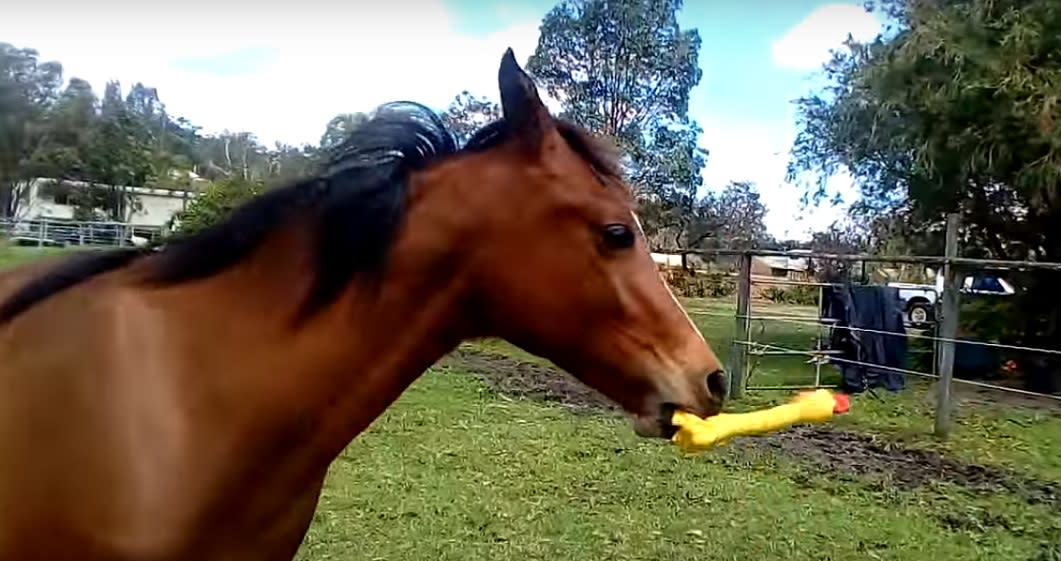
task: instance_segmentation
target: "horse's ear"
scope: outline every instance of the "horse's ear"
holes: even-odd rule
[[[516,61],[512,49],[508,48],[503,55],[500,65],[498,76],[501,102],[504,118],[514,136],[530,150],[538,150],[546,131],[553,126],[552,118],[539,96],[536,86]]]

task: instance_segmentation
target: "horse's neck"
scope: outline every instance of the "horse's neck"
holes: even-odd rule
[[[225,382],[213,384],[202,375],[191,374],[205,391],[220,392],[200,399],[234,409],[249,432],[268,431],[272,441],[300,446],[319,461],[327,462],[383,412],[423,371],[456,346],[467,333],[460,321],[461,286],[446,282],[431,270],[433,264],[411,262],[398,253],[379,287],[365,288],[355,281],[337,300],[314,317],[296,327],[289,322],[298,307],[296,295],[303,293],[310,283],[289,271],[305,271],[303,263],[255,265],[214,285],[203,284],[203,294],[186,300],[216,303],[199,305],[199,331],[192,336],[196,353],[213,354],[216,358],[213,375]],[[224,302],[224,308],[212,308]]]
[[[347,330],[325,330],[313,337],[337,337],[345,349],[336,356],[342,356],[332,374],[331,383],[340,393],[331,397],[340,401],[335,417],[327,420],[328,430],[334,431],[332,445],[343,445],[366,427],[430,366],[455,347],[467,333],[459,321],[457,295],[443,290],[431,293],[419,291],[402,294],[385,292],[379,300],[369,299],[367,306],[358,301],[356,292],[337,304],[338,311],[346,316],[338,321],[348,326]],[[349,333],[355,338],[342,338]]]

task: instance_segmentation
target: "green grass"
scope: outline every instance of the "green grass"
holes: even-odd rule
[[[1008,496],[979,497],[948,487],[905,493],[885,492],[865,484],[804,475],[801,466],[770,457],[742,457],[726,450],[684,459],[664,443],[637,439],[623,422],[614,418],[573,416],[558,408],[525,401],[499,400],[463,372],[436,370],[423,377],[366,433],[356,440],[333,466],[313,525],[301,551],[300,559],[474,560],[499,559],[587,560],[608,559],[780,559],[791,561],[818,559],[971,560],[1031,560],[1061,529],[1046,507],[1034,507]]]
[[[1061,517],[1054,506],[1032,505],[1011,494],[983,495],[947,483],[902,491],[859,477],[828,474],[795,458],[760,449],[724,448],[686,459],[665,442],[637,439],[623,420],[610,416],[574,415],[557,406],[498,397],[467,373],[437,366],[418,381],[368,431],[353,442],[332,467],[313,524],[298,556],[301,561],[333,559],[407,561],[427,559],[468,560],[504,559],[566,561],[609,559],[814,560],[835,559],[933,561],[944,559],[1007,561],[1056,561],[1061,558]],[[940,443],[931,436],[932,406],[928,385],[916,384],[898,395],[857,396],[851,414],[836,421],[841,428],[874,436],[883,446],[926,447],[965,461],[1004,466],[1048,481],[1061,481],[1061,415],[999,403],[963,403],[952,439]],[[731,303],[699,300],[685,303],[722,359],[730,353],[734,322]],[[798,357],[766,356],[758,362],[751,385],[806,383],[813,380],[813,368]],[[786,323],[753,325],[755,340],[795,349],[811,348],[816,331],[813,326]],[[732,410],[764,406],[786,399],[790,392],[753,392]],[[55,251],[0,248],[0,268]],[[545,362],[497,341],[480,341],[468,346],[525,360]],[[813,315],[807,308],[757,305],[756,314]]]
[[[995,404],[961,401],[955,416],[955,427],[950,438],[942,442],[933,436],[934,416],[934,385],[920,378],[907,378],[908,390],[894,394],[882,391],[874,395],[865,394],[854,398],[852,413],[837,420],[837,424],[847,429],[869,434],[908,446],[947,453],[963,460],[999,466],[1055,481],[1061,481],[1061,405],[1051,411],[1010,405],[1003,394],[995,394],[1001,401]],[[724,363],[732,350],[735,308],[731,301],[690,299],[683,304]],[[768,355],[754,358],[750,386],[801,385],[814,383],[815,367],[806,363],[806,357]],[[754,341],[789,349],[805,350],[813,348],[819,328],[800,321],[757,321],[752,321]],[[729,404],[728,410],[740,411],[781,403],[791,397],[792,391],[751,392],[742,402]],[[812,320],[816,317],[814,308],[754,302],[752,316],[802,316]],[[467,344],[471,348],[543,363],[547,362],[501,341],[488,340]],[[823,365],[821,372],[822,383],[837,383],[838,375],[833,367]]]
[[[575,416],[545,404],[499,399],[464,373],[435,369],[415,384],[367,433],[361,436],[334,465],[315,522],[301,552],[301,559],[504,559],[848,559],[1042,561],[1061,559],[1061,517],[1053,507],[1031,505],[1016,495],[982,495],[954,485],[938,484],[906,491],[885,488],[868,479],[822,475],[814,467],[781,455],[720,450],[695,458],[682,458],[664,443],[637,440],[623,421],[608,417]],[[903,393],[855,397],[853,413],[836,421],[841,428],[870,435],[885,445],[930,449],[969,462],[1006,467],[1030,476],[1061,483],[1061,416],[1037,410],[990,403],[963,403],[951,439],[941,443],[931,435],[933,411],[929,384],[915,381]],[[684,303],[723,360],[730,352],[734,324],[732,303],[698,300]],[[797,384],[813,382],[814,370],[799,357],[767,356],[760,359],[751,384]],[[797,323],[755,323],[754,340],[798,350],[812,348],[817,328]],[[469,343],[466,347],[541,363],[547,362],[497,340]],[[786,399],[791,392],[754,392],[731,410],[765,406]],[[813,309],[757,303],[759,315],[814,315]]]
[[[61,248],[16,246],[5,243],[0,243],[0,270],[19,265],[47,257],[68,253],[77,249]]]

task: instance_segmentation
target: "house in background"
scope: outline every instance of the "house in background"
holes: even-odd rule
[[[665,268],[677,268],[682,266],[681,254],[651,253],[651,256],[654,262]]]
[[[82,181],[39,178],[32,180],[22,195],[22,201],[14,219],[0,220],[0,235],[18,245],[56,246],[77,245],[140,245],[164,235],[176,214],[187,207],[190,201],[200,194],[199,184],[206,182],[196,177],[180,177],[186,188],[140,187],[124,187],[125,192],[135,198],[136,204],[129,205],[123,221],[106,220],[88,221],[75,220],[76,209],[71,196],[78,189],[87,189],[92,185]]]
[[[795,281],[812,281],[810,272],[809,259],[805,257],[767,256],[755,256],[752,258],[751,271],[752,276],[779,278]],[[793,250],[789,253],[810,254],[812,250]]]
[[[136,226],[152,228],[163,228],[176,213],[186,208],[187,204],[200,193],[193,188],[185,189],[171,189],[155,187],[126,187],[126,192],[136,197],[138,205],[131,205],[123,222]],[[68,221],[73,220],[75,208],[69,201],[69,189],[78,189],[90,187],[88,183],[79,181],[36,178],[30,184],[19,212],[19,220],[45,220]],[[64,189],[51,188],[57,181]],[[196,176],[193,181],[203,181]]]

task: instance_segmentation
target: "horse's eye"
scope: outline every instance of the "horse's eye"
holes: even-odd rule
[[[616,223],[605,226],[604,231],[604,241],[609,248],[616,249],[626,249],[632,247],[635,242],[635,238],[631,229],[625,224]]]

